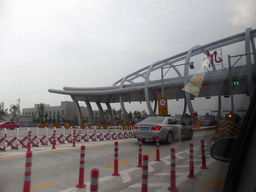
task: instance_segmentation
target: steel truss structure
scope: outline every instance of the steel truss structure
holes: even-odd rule
[[[163,60],[154,63],[120,79],[111,86],[107,87],[81,88],[73,87],[64,87],[63,90],[49,89],[48,91],[52,93],[70,95],[77,108],[79,124],[82,124],[82,119],[80,107],[78,101],[84,101],[86,104],[89,111],[90,121],[94,125],[94,118],[91,105],[91,101],[96,103],[100,113],[101,119],[104,119],[103,109],[102,108],[101,103],[105,103],[110,113],[111,123],[113,123],[113,115],[110,103],[115,103],[119,102],[123,113],[127,118],[127,113],[125,109],[124,102],[141,101],[145,101],[149,112],[151,116],[156,114],[157,104],[158,97],[164,96],[170,99],[176,99],[185,98],[183,115],[186,113],[187,106],[191,115],[194,111],[191,100],[193,99],[193,95],[187,91],[183,92],[179,88],[186,86],[194,75],[189,75],[189,69],[194,64],[190,62],[191,58],[200,54],[223,47],[243,41],[245,42],[245,50],[246,64],[245,66],[233,67],[229,65],[229,70],[217,70],[213,62],[211,70],[204,75],[203,84],[207,84],[213,88],[205,90],[201,87],[198,97],[203,97],[218,96],[219,100],[218,113],[221,114],[221,96],[230,95],[232,100],[234,94],[248,94],[251,98],[256,82],[255,76],[256,70],[255,66],[256,58],[256,51],[254,39],[256,36],[256,29],[247,28],[245,32],[222,39],[202,46],[198,45],[193,47],[189,50]],[[178,77],[168,78],[164,79],[163,69],[167,69],[167,73],[171,68],[175,71]],[[150,75],[156,70],[162,70],[162,75],[160,80],[150,80]],[[239,80],[244,86],[238,88],[230,86],[233,77]],[[178,67],[184,59],[184,74],[182,75]],[[135,82],[139,79],[143,79],[145,82]],[[151,102],[155,101],[154,108],[151,107]],[[221,89],[218,87],[226,87]],[[229,58],[229,63],[230,65],[230,56]],[[252,56],[254,61],[252,63]]]

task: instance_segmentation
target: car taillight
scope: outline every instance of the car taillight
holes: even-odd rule
[[[138,129],[138,127],[136,126],[134,126],[134,129]]]
[[[156,127],[152,127],[151,130],[159,130],[163,127],[162,126],[158,126]]]

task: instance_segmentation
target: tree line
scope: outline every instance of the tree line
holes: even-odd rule
[[[11,118],[10,120],[13,121],[19,121],[20,117],[21,109],[20,111],[20,107],[17,103],[17,105],[11,105],[10,109],[8,110],[9,109],[5,109],[1,108],[0,111],[0,119],[3,119],[3,117],[6,117],[8,113],[8,111],[10,112],[12,117]]]

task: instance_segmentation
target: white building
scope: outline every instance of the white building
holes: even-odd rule
[[[47,124],[63,124],[67,123],[78,124],[78,120],[76,108],[74,103],[70,101],[62,101],[60,106],[51,106],[48,104],[44,104],[45,108],[45,114],[47,114],[46,121]],[[20,124],[34,124],[33,119],[38,118],[38,110],[39,104],[35,104],[34,108],[24,108],[22,111],[22,117],[20,120]],[[81,111],[84,122],[90,122],[89,114],[87,108],[88,107],[81,107]],[[101,122],[101,118],[99,116],[99,111],[93,111],[94,115],[95,123],[99,123]]]

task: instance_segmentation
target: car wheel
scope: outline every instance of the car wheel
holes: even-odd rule
[[[170,132],[167,134],[166,141],[167,144],[171,144],[173,141],[173,136],[172,132]]]
[[[189,133],[189,135],[187,139],[190,140],[192,140],[193,136],[193,130],[190,130]]]

